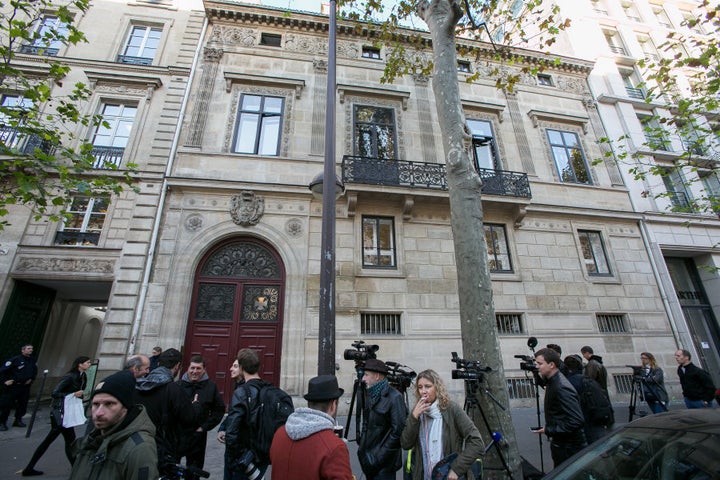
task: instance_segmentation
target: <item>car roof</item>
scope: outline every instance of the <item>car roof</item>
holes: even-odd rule
[[[698,409],[680,410],[646,416],[638,419],[625,426],[627,428],[640,428],[691,431],[705,433],[720,434],[720,409],[708,408]]]

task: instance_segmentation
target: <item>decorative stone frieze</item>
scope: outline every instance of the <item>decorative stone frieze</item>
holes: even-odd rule
[[[112,273],[115,268],[115,261],[110,260],[87,258],[43,258],[21,257],[18,261],[15,267],[15,272],[66,272],[99,273],[103,274]]]
[[[256,196],[254,192],[250,191],[243,191],[239,194],[231,197],[230,213],[234,223],[246,227],[256,225],[260,220],[264,213],[265,203],[264,197],[260,196]]]
[[[297,238],[303,235],[303,226],[301,221],[296,218],[292,218],[287,221],[285,225],[285,230],[288,235],[293,238]]]

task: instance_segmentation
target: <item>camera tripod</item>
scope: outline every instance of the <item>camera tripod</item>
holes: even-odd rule
[[[479,412],[486,428],[493,441],[492,446],[493,444],[500,459],[504,469],[507,473],[509,478],[513,479],[512,472],[503,454],[498,442],[494,441],[495,437],[495,433],[491,428],[485,413],[482,408],[478,399],[479,392],[485,393],[500,409],[505,410],[505,408],[493,394],[487,389],[481,386],[481,381],[477,379],[465,379],[464,382],[465,391],[464,410],[471,418],[472,411],[475,407]]]
[[[632,383],[629,408],[629,415],[628,422],[632,421],[636,411],[637,400],[639,398],[641,402],[645,401],[645,394],[643,386],[645,386],[656,399],[659,398],[656,390],[652,385],[648,384],[645,378],[638,375],[634,375]],[[658,400],[658,402],[662,407],[664,411],[668,411],[667,407],[668,406]]]
[[[362,363],[356,362],[355,371],[356,369],[356,377],[353,384],[353,388],[350,403],[347,420],[344,433],[344,438],[348,439],[349,432],[352,416],[353,418],[353,408],[356,407],[355,422],[355,427],[356,437],[353,441],[358,441],[361,433],[362,418],[364,414],[365,392],[365,385],[362,381],[363,374]]]

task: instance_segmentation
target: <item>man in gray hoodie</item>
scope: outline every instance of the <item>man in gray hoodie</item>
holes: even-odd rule
[[[304,480],[349,480],[353,479],[348,449],[344,441],[334,433],[338,402],[345,390],[339,388],[335,375],[321,375],[310,380],[308,392],[304,397],[308,402],[308,408],[298,408],[288,418],[287,423],[275,432],[270,452],[273,480],[284,480],[297,477],[300,471]]]

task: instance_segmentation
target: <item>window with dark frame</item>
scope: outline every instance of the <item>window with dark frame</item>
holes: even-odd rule
[[[394,110],[390,108],[386,108],[370,106],[354,105],[354,114],[355,155],[363,157],[382,159],[397,159],[396,142],[396,134]]]
[[[458,60],[457,63],[457,68],[458,72],[465,73],[471,73],[471,65],[469,61],[462,60]]]
[[[104,124],[97,127],[92,140],[93,147],[92,154],[95,158],[94,168],[105,169],[120,166],[130,136],[137,111],[137,106],[118,103],[102,103],[101,114],[104,120]]]
[[[588,275],[595,276],[610,276],[611,273],[603,241],[600,231],[578,230],[578,235],[584,264]]]
[[[547,134],[552,154],[558,173],[561,182],[568,183],[591,184],[591,182],[584,154],[577,134],[573,132],[548,129]]]
[[[56,233],[55,244],[62,245],[89,246],[97,246],[106,216],[109,204],[109,197],[74,196],[68,209],[69,217],[63,223],[60,230]]]
[[[162,34],[162,28],[157,26],[137,25],[133,25],[129,33],[122,52],[116,60],[121,63],[140,65],[151,65],[155,57]]]
[[[268,156],[277,156],[279,151],[284,103],[285,99],[283,97],[243,94],[241,97],[235,136],[235,141],[233,145],[233,152],[238,153],[263,155]]]
[[[488,254],[488,265],[491,273],[513,273],[512,265],[510,259],[509,249],[504,225],[490,224],[483,225]]]
[[[538,74],[537,77],[538,85],[547,86],[554,86],[553,81],[551,75],[547,74]]]
[[[266,46],[277,47],[281,47],[281,43],[282,37],[280,34],[275,34],[263,32],[261,34],[260,45]]]
[[[628,331],[627,323],[625,314],[607,313],[596,313],[596,320],[599,333],[627,333]]]
[[[50,40],[46,38],[53,31],[57,32],[58,36],[66,37],[68,32],[67,24],[61,21],[57,16],[51,15],[45,15],[39,22],[34,25],[34,29],[32,33],[33,41],[29,44],[23,45],[19,48],[21,53],[32,54],[38,54],[50,56],[55,56],[59,54],[59,49],[64,45],[60,39]]]
[[[394,227],[394,219],[390,217],[363,216],[362,221],[363,263],[363,268],[396,268],[395,236]]]
[[[0,112],[0,139],[7,148],[21,148],[23,140],[28,137],[21,133],[24,115],[33,107],[33,102],[19,95],[5,94],[0,96],[0,104],[3,108]]]
[[[492,122],[486,120],[468,119],[467,124],[472,136],[472,146],[475,163],[478,169],[483,169],[496,170],[501,169],[496,141],[494,137]]]
[[[374,59],[378,60],[381,59],[381,52],[379,48],[370,46],[363,46],[362,49],[362,54],[361,54],[363,58]]]
[[[401,314],[397,313],[377,313],[361,312],[361,335],[402,335],[401,320]]]
[[[506,384],[510,400],[511,399],[527,399],[535,397],[535,387],[532,378],[506,378]]]
[[[496,321],[496,327],[499,335],[518,335],[526,333],[525,332],[522,313],[495,313]]]

